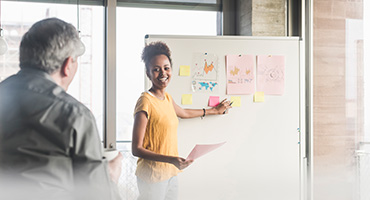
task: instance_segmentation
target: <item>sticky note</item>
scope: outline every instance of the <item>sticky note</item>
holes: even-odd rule
[[[231,96],[230,98],[230,102],[232,102],[232,107],[241,107],[241,97],[239,96]]]
[[[219,96],[210,96],[209,99],[208,106],[212,107],[216,107],[219,103]]]
[[[182,76],[190,76],[190,66],[188,65],[181,65],[180,68],[179,75]]]
[[[253,99],[254,102],[264,102],[264,92],[255,92]]]
[[[183,94],[182,97],[182,101],[181,99],[182,105],[191,105],[192,103],[192,94]]]

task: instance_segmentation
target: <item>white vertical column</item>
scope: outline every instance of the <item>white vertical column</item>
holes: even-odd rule
[[[364,85],[364,102],[369,102],[370,98],[370,82],[369,82],[365,80],[369,80],[370,74],[369,65],[370,67],[370,57],[367,55],[370,55],[370,13],[368,12],[363,12],[363,27],[364,33],[363,31],[364,39],[364,80],[365,78]],[[370,141],[370,111],[369,107],[367,103],[365,103],[364,106],[364,124],[365,122],[364,129],[365,136],[364,139],[366,141]],[[370,2],[368,1],[363,1],[363,10],[365,11],[370,9]]]
[[[104,147],[108,149],[116,148],[116,7],[117,3],[116,0],[106,0],[105,11],[105,56],[106,60],[105,79],[105,120]]]
[[[313,200],[313,168],[314,164],[313,157],[313,132],[314,134],[313,125],[313,0],[302,0],[302,35],[303,40],[305,44],[305,73],[306,81],[305,85],[306,89],[306,95],[305,104],[306,108],[305,133],[305,154],[304,165],[306,168],[306,178],[305,182],[306,184],[305,199],[309,200]]]

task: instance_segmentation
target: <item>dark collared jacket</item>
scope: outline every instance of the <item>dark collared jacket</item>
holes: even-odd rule
[[[117,186],[112,182],[109,176],[107,161],[102,158],[102,144],[98,134],[95,120],[89,109],[68,94],[59,86],[53,80],[47,73],[34,69],[24,69],[0,83],[0,189],[1,195],[8,194],[8,199],[75,199],[118,199]]]

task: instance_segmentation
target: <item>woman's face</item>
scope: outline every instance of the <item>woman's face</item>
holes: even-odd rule
[[[158,89],[163,89],[167,87],[169,83],[171,78],[172,70],[171,65],[169,60],[166,55],[161,54],[163,55],[158,55],[152,58],[152,59],[149,65],[149,70],[147,74],[151,81],[153,85],[153,88]]]

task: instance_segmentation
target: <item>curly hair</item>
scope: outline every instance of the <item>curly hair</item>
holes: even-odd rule
[[[153,58],[158,55],[164,55],[168,58],[171,65],[172,66],[171,52],[169,48],[164,42],[158,41],[157,42],[153,42],[145,46],[143,50],[141,58],[145,65],[147,72],[149,71],[150,61],[151,63],[152,58]]]

